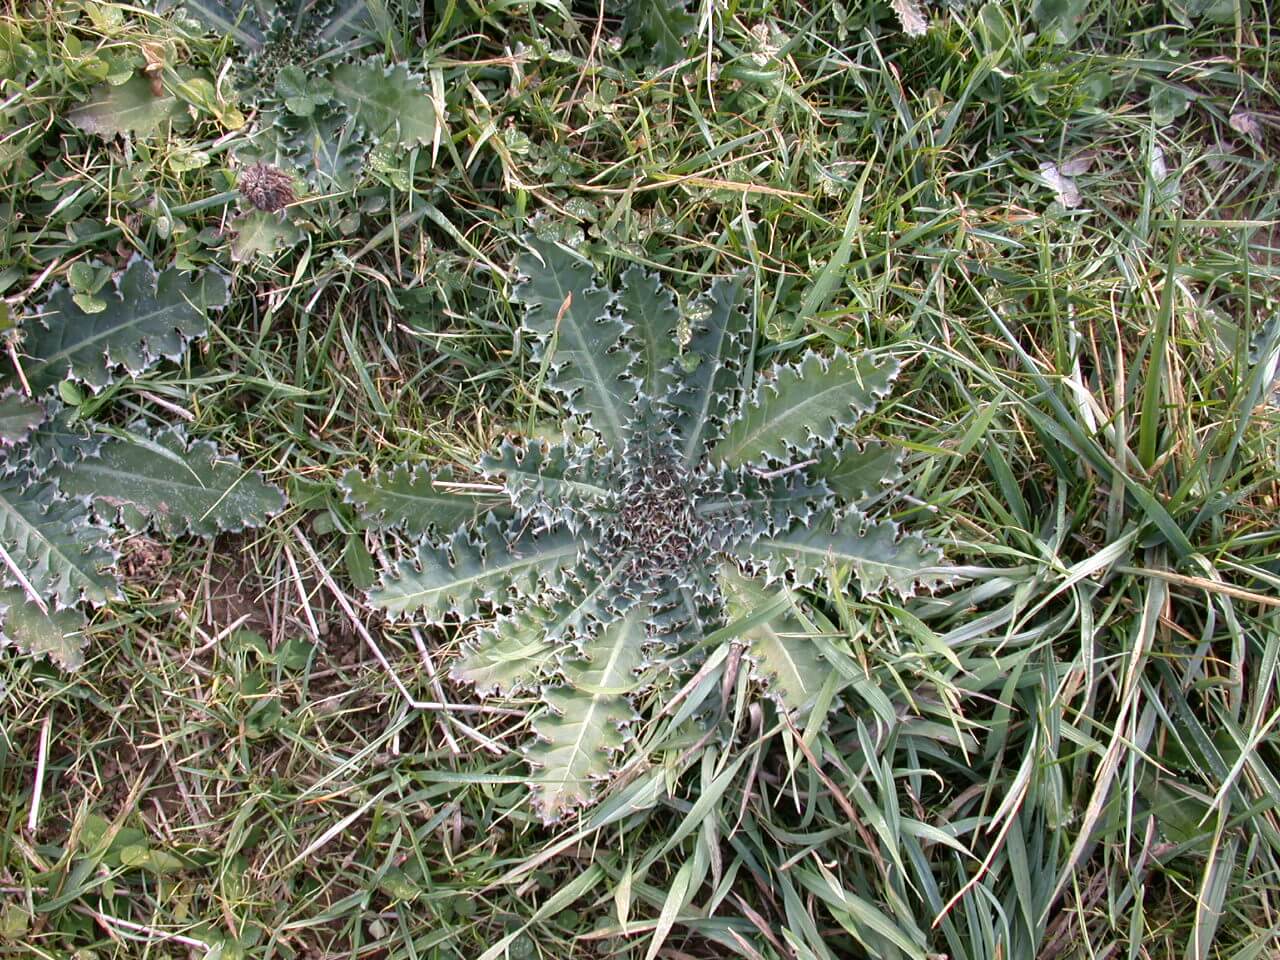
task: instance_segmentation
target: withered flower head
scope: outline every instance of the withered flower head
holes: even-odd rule
[[[260,162],[246,167],[240,172],[238,185],[241,195],[256,209],[268,212],[278,212],[296,199],[293,187],[293,179],[289,174],[270,164]]]

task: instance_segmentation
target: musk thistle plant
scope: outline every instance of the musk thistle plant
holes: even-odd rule
[[[805,589],[829,571],[848,571],[863,596],[888,591],[902,598],[947,581],[939,551],[863,507],[881,501],[901,476],[898,456],[886,443],[856,443],[843,434],[887,395],[900,368],[882,353],[806,352],[797,361],[753,374],[753,323],[745,311],[742,279],[721,279],[683,311],[657,278],[636,265],[623,272],[616,290],[599,282],[591,265],[565,247],[532,239],[517,264],[515,299],[523,310],[523,335],[534,344],[533,361],[567,413],[559,441],[509,438],[472,468],[467,483],[404,468],[367,479],[353,472],[343,480],[346,495],[374,525],[396,526],[422,539],[370,592],[370,601],[393,616],[420,617],[431,623],[479,621],[452,672],[485,696],[539,696],[528,755],[534,803],[548,822],[589,802],[620,761],[636,724],[638,696],[687,670],[713,636],[741,644],[745,661],[780,709],[805,713],[830,670],[803,623]]]

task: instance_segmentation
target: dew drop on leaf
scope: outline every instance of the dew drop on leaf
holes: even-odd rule
[[[567,213],[576,218],[589,221],[594,221],[598,213],[596,206],[589,200],[579,197],[575,197],[566,202],[564,208]]]
[[[675,229],[675,221],[669,216],[662,213],[657,213],[652,217],[651,228],[651,233],[672,233]]]

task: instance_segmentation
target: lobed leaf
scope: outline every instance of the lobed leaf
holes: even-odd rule
[[[553,655],[570,643],[577,644],[604,620],[611,618],[610,601],[620,582],[621,564],[616,564],[602,576],[587,575],[586,584],[572,582],[560,591],[546,591],[510,616],[497,616],[492,627],[478,629],[476,642],[464,648],[464,655],[453,670],[453,678],[474,683],[482,695],[488,690],[500,690],[505,695],[527,687],[553,665]]]
[[[851,510],[836,519],[829,513],[809,523],[797,523],[788,530],[765,536],[740,548],[740,555],[764,567],[772,580],[791,574],[797,585],[808,586],[829,569],[850,566],[864,596],[876,594],[888,587],[901,596],[911,596],[919,586],[931,590],[951,580],[941,567],[941,553],[915,534],[900,535],[898,525],[890,521],[873,521],[860,511]]]
[[[802,714],[812,707],[830,669],[814,642],[794,615],[794,600],[784,592],[786,587],[770,589],[727,565],[721,569],[720,578],[730,623],[741,622],[745,625],[738,637],[746,646],[745,654],[752,666],[752,673],[765,684],[770,694],[786,709]]]
[[[157,132],[161,127],[181,114],[182,106],[176,98],[166,93],[156,97],[147,78],[136,74],[122,85],[100,84],[91,92],[90,99],[74,108],[67,115],[68,122],[79,129],[106,138],[122,135],[147,135]]]
[[[518,271],[526,279],[514,289],[513,298],[525,307],[524,325],[536,342],[535,360],[549,362],[547,384],[563,396],[571,413],[584,416],[587,424],[611,449],[622,450],[629,408],[637,396],[636,383],[627,376],[633,359],[623,340],[624,324],[612,311],[612,297],[608,290],[598,287],[592,267],[559,245],[531,238],[527,241],[530,251],[517,258]]]
[[[45,613],[29,600],[21,588],[0,588],[0,646],[11,644],[24,653],[37,657],[46,656],[58,666],[67,671],[74,671],[83,665],[84,631],[88,623],[83,613],[75,607]]]
[[[104,310],[88,315],[74,302],[71,291],[62,287],[53,293],[41,314],[24,322],[23,371],[34,392],[43,392],[69,376],[83,381],[96,391],[110,383],[118,366],[135,376],[163,358],[178,360],[190,340],[206,334],[208,313],[226,304],[228,291],[226,279],[211,270],[190,279],[171,267],[157,275],[149,263],[135,258],[113,286],[98,295],[107,302]]]
[[[810,350],[797,365],[781,365],[771,380],[760,379],[752,397],[729,426],[723,439],[710,452],[711,459],[734,466],[790,459],[793,451],[805,456],[817,445],[830,445],[840,428],[849,426],[874,409],[880,399],[886,396],[900,368],[896,360],[864,353],[855,357],[840,349],[829,360]]]
[[[258,257],[271,257],[297,244],[304,237],[301,229],[286,216],[261,210],[252,210],[234,219],[230,225],[233,235],[230,250],[232,259],[238,262],[251,261]]]
[[[283,29],[294,35],[304,32],[312,32],[327,44],[337,45],[365,35],[372,23],[372,5],[362,0],[329,0],[323,4],[310,0],[299,0],[283,5],[272,0],[181,0],[181,5],[186,12],[216,33],[233,37],[246,51],[256,52],[268,43],[268,34]]]
[[[542,698],[550,709],[531,724],[538,739],[526,748],[526,756],[534,767],[530,778],[534,802],[545,823],[552,823],[593,798],[598,781],[608,776],[611,769],[611,755],[622,748],[626,739],[625,728],[637,717],[627,696],[636,686],[635,672],[642,660],[645,634],[643,613],[638,609],[609,623],[584,644],[582,658],[563,663],[564,684],[544,689]]]
[[[411,147],[429,144],[436,138],[438,120],[431,95],[418,79],[403,64],[384,68],[372,61],[364,63],[340,65],[331,76],[335,98],[373,139],[388,146]]]
[[[706,519],[715,519],[723,524],[730,517],[737,525],[737,536],[722,542],[722,549],[745,538],[749,540],[776,529],[787,529],[795,521],[804,521],[818,509],[831,506],[831,490],[823,480],[810,480],[806,472],[799,471],[777,476],[760,476],[752,472],[721,466],[719,492],[702,496],[694,511]]]
[[[549,603],[556,616],[547,626],[548,635],[556,639],[575,639],[590,633],[594,624],[615,617],[625,609],[629,609],[635,598],[630,597],[625,558],[619,557],[608,561],[587,548],[582,551],[587,559],[580,561],[576,574]]]
[[[650,610],[647,625],[651,640],[673,650],[683,650],[693,646],[720,625],[722,618],[720,611],[715,607],[698,599],[692,586],[680,582],[674,575],[658,590],[657,595],[649,604]]]
[[[325,20],[319,31],[322,38],[330,42],[341,43],[368,34],[374,23],[374,16],[375,5],[365,0],[332,0],[328,6]]]
[[[385,472],[376,472],[366,478],[356,469],[348,470],[338,482],[346,503],[354,504],[362,520],[370,527],[401,529],[414,536],[445,535],[493,509],[501,499],[442,489],[424,466],[411,467],[402,465]]]
[[[0,396],[0,448],[19,443],[27,439],[33,430],[47,419],[48,413],[41,404],[17,392],[8,392]]]
[[[507,616],[497,616],[492,625],[478,629],[472,642],[464,645],[462,655],[451,668],[452,679],[473,684],[481,697],[495,693],[508,696],[534,687],[542,675],[554,665],[557,652],[564,643],[549,637],[547,626],[555,619],[555,614],[534,601]]]
[[[189,442],[181,428],[169,428],[152,434],[140,426],[126,438],[113,438],[104,442],[96,455],[52,473],[64,494],[91,499],[100,515],[119,520],[128,528],[141,531],[150,523],[169,537],[188,533],[204,536],[261,525],[286,505],[283,491],[263,481],[259,474],[242,469],[236,458],[220,454],[215,444],[205,441]]]
[[[729,411],[738,389],[741,367],[751,346],[748,335],[752,325],[741,308],[744,290],[743,278],[738,276],[728,280],[716,279],[708,295],[695,301],[688,345],[681,360],[676,383],[663,401],[675,411],[673,427],[680,438],[680,450],[686,464],[693,465],[703,457],[709,441],[715,438]]]
[[[679,336],[680,314],[670,292],[657,277],[636,264],[622,273],[618,303],[627,326],[627,334],[638,348],[634,373],[639,382],[639,394],[651,398],[663,397],[671,390],[675,379],[672,365],[679,352]]]
[[[446,547],[438,548],[426,543],[419,546],[414,561],[400,561],[391,573],[383,576],[380,587],[368,593],[371,604],[396,614],[422,610],[430,621],[439,622],[451,614],[466,618],[477,615],[483,603],[499,605],[535,592],[540,584],[557,580],[562,569],[573,564],[579,550],[576,541],[566,530],[557,530],[540,536],[524,531],[509,543],[501,526],[492,520],[478,529],[474,540],[466,529],[455,532]]]
[[[245,50],[254,51],[260,49],[266,40],[262,26],[269,18],[264,10],[261,0],[182,0],[183,9],[217,34],[232,36]]]
[[[53,483],[27,484],[28,477],[18,474],[0,480],[0,544],[7,558],[0,568],[0,586],[31,588],[54,609],[65,608],[83,600],[99,604],[118,594],[118,587],[108,570],[115,560],[105,545],[107,531],[91,523],[86,506],[81,502],[60,497]]]
[[[51,397],[45,400],[43,405],[49,412],[49,418],[32,433],[24,449],[24,468],[32,478],[41,479],[52,469],[77,463],[82,459],[96,455],[104,439],[103,435],[93,433],[80,418],[76,408],[66,407]],[[0,467],[0,473],[12,473],[19,467],[16,463],[10,462]]]
[[[628,38],[637,37],[653,62],[666,66],[674,64],[687,57],[686,41],[694,32],[698,19],[688,11],[685,0],[628,0],[624,27]]]
[[[502,480],[506,494],[517,509],[526,514],[537,515],[546,522],[576,514],[563,508],[606,502],[612,494],[614,483],[607,471],[610,464],[605,458],[595,458],[580,464],[571,459],[571,448],[563,444],[553,445],[534,440],[519,444],[505,438],[494,453],[485,455],[478,466],[479,472],[487,478]]]
[[[336,106],[321,105],[304,117],[284,111],[278,114],[273,125],[278,156],[297,169],[311,188],[321,192],[345,192],[356,187],[370,145],[357,136],[356,125],[348,111]]]
[[[854,503],[877,497],[903,477],[901,466],[902,450],[880,442],[867,442],[860,445],[853,442],[847,442],[825,453],[811,469],[810,474],[825,483],[840,500]]]

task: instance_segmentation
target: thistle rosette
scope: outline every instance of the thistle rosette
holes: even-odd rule
[[[378,524],[423,533],[416,550],[385,573],[369,600],[393,616],[420,616],[433,623],[481,620],[452,673],[486,695],[539,694],[544,705],[533,721],[534,739],[527,747],[535,804],[548,822],[591,800],[629,740],[637,694],[683,668],[704,639],[728,623],[752,670],[781,709],[803,713],[812,706],[828,669],[801,623],[802,590],[830,570],[847,569],[864,596],[888,590],[902,598],[947,581],[938,549],[863,510],[901,478],[898,454],[882,442],[858,444],[842,435],[888,394],[900,367],[883,353],[807,352],[796,362],[752,376],[753,334],[740,277],[718,280],[683,312],[657,278],[635,265],[622,273],[616,290],[599,282],[591,265],[563,246],[530,239],[517,265],[524,337],[533,344],[533,362],[567,414],[559,443],[510,437],[470,470],[479,483],[401,470],[382,478],[346,477],[347,496]]]
[[[227,304],[227,279],[212,269],[191,276],[171,267],[161,271],[137,257],[109,283],[110,269],[88,265],[91,273],[103,270],[103,282],[88,299],[73,288],[57,287],[39,309],[23,317],[10,371],[0,372],[0,632],[0,645],[47,658],[69,672],[82,665],[89,624],[86,612],[123,596],[116,545],[121,538],[150,530],[161,537],[204,536],[263,525],[286,505],[283,492],[209,441],[191,437],[180,427],[157,429],[143,420],[105,427],[82,418],[83,407],[65,407],[58,398],[64,389],[100,393],[165,361],[180,361],[192,342],[207,335],[211,315]]]
[[[388,12],[380,6],[349,0],[171,0],[195,22],[236,42],[232,60],[241,95],[257,107],[255,126],[249,141],[236,151],[237,160],[247,168],[269,166],[296,176],[316,193],[347,194],[357,186],[368,163],[381,159],[384,163],[413,148],[431,144],[435,150],[446,136],[445,121],[424,76],[379,54]],[[259,211],[283,206],[266,207],[249,197]]]

